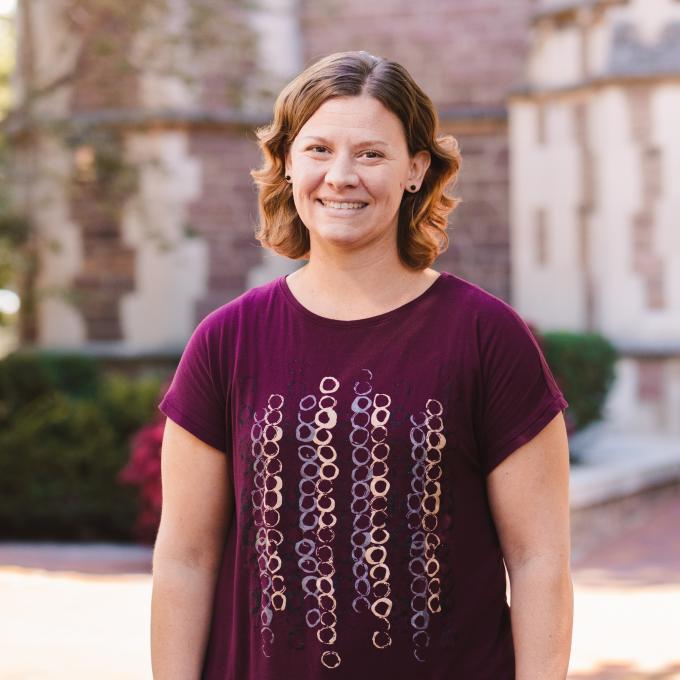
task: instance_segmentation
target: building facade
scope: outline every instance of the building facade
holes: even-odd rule
[[[680,433],[680,184],[680,3],[675,0],[603,0],[596,2],[543,2],[532,21],[526,85],[510,97],[511,195],[513,302],[519,311],[546,326],[598,332],[609,338],[621,353],[615,386],[608,403],[608,417],[623,429]]]
[[[44,347],[71,347],[93,352],[129,354],[178,350],[202,316],[249,288],[302,265],[262,249],[252,236],[257,219],[256,193],[248,171],[261,163],[253,128],[270,120],[274,98],[282,86],[306,65],[329,52],[362,49],[402,61],[437,104],[445,131],[458,136],[465,164],[455,193],[465,200],[450,220],[451,245],[435,266],[459,273],[507,299],[511,298],[508,205],[508,149],[505,98],[508,86],[520,84],[527,42],[528,0],[435,2],[384,2],[285,0],[222,3],[211,0],[145,0],[115,4],[98,0],[29,0],[18,5],[19,61],[15,82],[17,107],[9,124],[15,151],[16,197],[36,227],[41,258],[34,325],[25,329],[23,340]]]

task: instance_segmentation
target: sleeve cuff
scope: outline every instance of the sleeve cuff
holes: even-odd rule
[[[505,459],[524,444],[528,442],[532,439],[560,412],[568,407],[568,403],[562,395],[556,394],[552,399],[530,422],[517,432],[513,433],[510,438],[487,458],[485,473],[486,476]]]

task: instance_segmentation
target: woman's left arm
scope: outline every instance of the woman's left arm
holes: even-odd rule
[[[504,460],[488,474],[487,481],[489,500],[510,580],[511,598],[511,617],[516,663],[516,680],[565,680],[568,671],[573,621],[573,590],[570,572],[569,471],[569,448],[564,419],[561,412],[537,435]]]

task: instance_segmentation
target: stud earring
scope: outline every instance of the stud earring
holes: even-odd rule
[[[410,184],[410,189],[411,191],[415,191],[416,189],[416,185],[412,184],[411,186]]]
[[[291,177],[290,175],[285,175],[285,180],[288,181],[292,178]]]

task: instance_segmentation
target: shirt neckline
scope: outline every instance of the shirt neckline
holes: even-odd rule
[[[277,279],[277,286],[287,302],[298,312],[310,320],[318,324],[340,328],[353,328],[371,326],[391,320],[416,307],[426,299],[432,296],[442,284],[447,272],[441,271],[439,275],[427,289],[411,300],[391,310],[373,316],[349,320],[335,319],[319,315],[305,307],[293,294],[286,280],[287,273]]]

